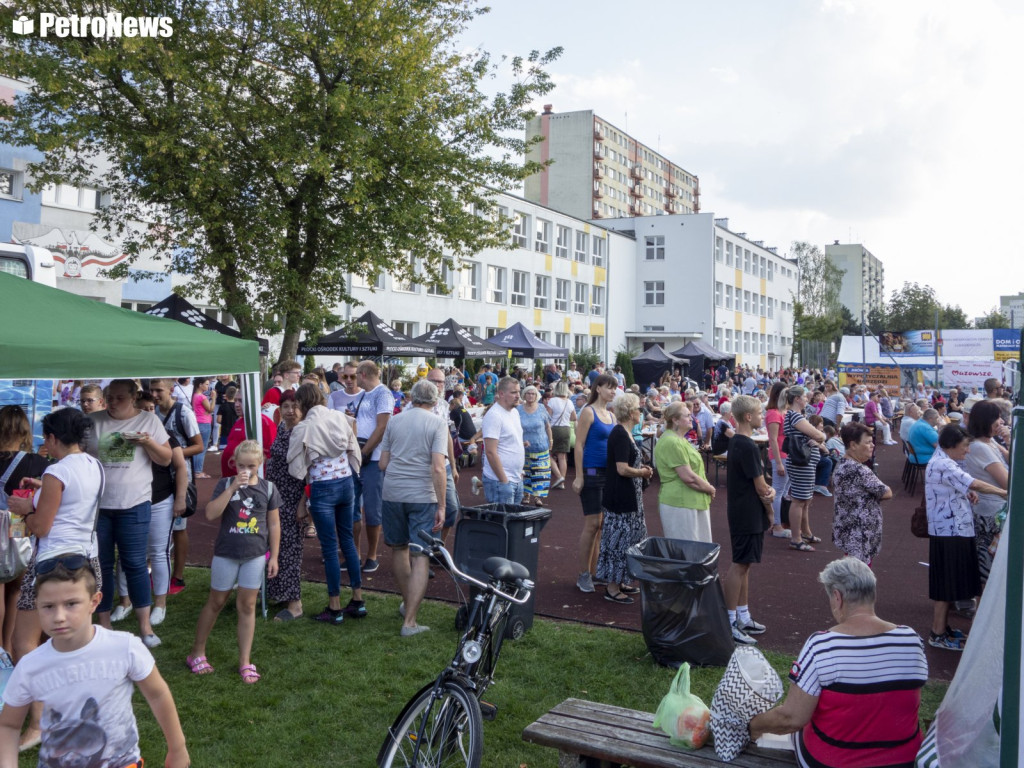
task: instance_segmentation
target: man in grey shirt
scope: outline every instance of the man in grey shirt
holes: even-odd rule
[[[445,514],[446,458],[448,450],[449,434],[446,423],[431,412],[439,397],[438,389],[430,381],[420,380],[411,387],[412,407],[389,420],[382,439],[379,465],[384,477],[382,492],[382,519],[385,542],[393,551],[392,563],[404,604],[404,621],[400,633],[404,638],[430,629],[416,622],[417,612],[426,591],[429,576],[427,559],[422,551],[410,552],[410,543],[419,544],[420,531],[438,532],[443,526]]]

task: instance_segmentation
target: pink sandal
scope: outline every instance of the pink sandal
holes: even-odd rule
[[[254,684],[261,678],[254,664],[249,664],[239,668],[239,673],[244,683],[249,684]]]
[[[186,663],[193,674],[200,675],[205,675],[214,672],[214,668],[208,662],[207,657],[203,656],[193,657],[190,656],[186,658]]]

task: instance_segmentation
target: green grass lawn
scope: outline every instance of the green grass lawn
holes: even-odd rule
[[[340,627],[322,625],[306,618],[286,624],[258,619],[253,658],[263,677],[255,686],[243,685],[237,673],[234,608],[224,610],[207,646],[216,673],[202,677],[191,674],[183,662],[191,645],[195,620],[208,592],[209,570],[189,569],[185,591],[169,599],[168,617],[157,630],[164,642],[153,654],[174,695],[194,766],[372,766],[387,729],[410,696],[446,666],[455,649],[454,607],[441,603],[426,603],[419,618],[433,631],[409,638],[399,637],[398,596],[367,594],[368,619],[347,621]],[[496,682],[486,698],[498,706],[497,720],[485,724],[485,765],[498,767],[551,766],[558,760],[555,751],[522,742],[521,731],[540,715],[569,696],[654,712],[675,673],[652,662],[641,634],[576,624],[537,621],[524,638],[504,645]],[[164,739],[140,693],[134,700],[146,764],[163,765]],[[709,704],[723,668],[694,669],[691,676],[693,691]],[[305,584],[304,601],[308,615],[327,603],[323,584]],[[932,718],[947,685],[935,682],[926,688],[922,718]],[[767,658],[785,680],[792,658],[769,652]],[[20,757],[23,768],[37,764],[35,750]],[[136,632],[134,618],[115,626]]]

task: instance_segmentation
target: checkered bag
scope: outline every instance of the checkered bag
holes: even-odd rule
[[[750,646],[740,646],[735,649],[712,700],[711,709],[711,725],[716,753],[723,761],[731,761],[741,753],[749,741],[749,723],[753,717],[770,709],[779,701],[783,693],[782,681],[761,652]]]

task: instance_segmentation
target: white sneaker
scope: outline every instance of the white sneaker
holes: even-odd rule
[[[161,645],[161,640],[157,635],[153,634],[149,634],[142,637],[142,641],[148,649],[153,649]]]
[[[399,612],[400,616],[404,618],[405,616],[405,606],[404,601],[402,601],[399,606]]]
[[[162,623],[166,617],[166,607],[161,607],[157,606],[152,608],[151,613],[150,622],[152,626],[156,626]]]
[[[751,637],[738,627],[735,622],[731,626],[732,638],[735,643],[746,645],[756,645],[757,641],[752,637]]]
[[[474,476],[471,481],[472,494],[479,496],[483,485],[479,477]]]
[[[120,605],[116,606],[111,613],[110,618],[111,622],[119,622],[125,619],[132,614],[133,608],[131,604],[127,605],[128,606]]]

